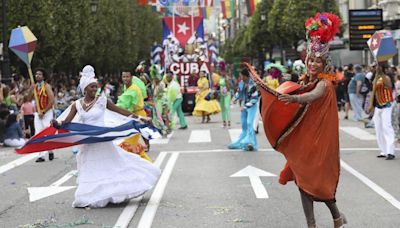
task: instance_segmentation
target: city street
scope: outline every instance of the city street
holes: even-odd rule
[[[136,227],[173,228],[196,227],[306,227],[299,194],[295,184],[291,182],[285,186],[278,184],[278,175],[285,161],[283,156],[271,149],[261,128],[257,138],[260,150],[255,152],[231,151],[225,146],[240,133],[239,113],[236,107],[233,107],[233,123],[231,129],[221,128],[221,115],[213,116],[211,123],[201,125],[199,117],[186,116],[189,128],[185,130],[176,130],[169,139],[158,139],[153,142],[149,155],[162,170],[162,175],[154,189],[143,196],[124,204],[112,205],[99,209],[80,209],[72,208],[76,183],[76,160],[70,148],[55,151],[56,160],[35,164],[35,155],[18,155],[8,148],[0,148],[0,196],[0,227],[75,227]],[[400,227],[400,159],[389,161],[375,157],[379,152],[376,142],[374,129],[365,129],[363,124],[340,118],[341,176],[336,196],[339,208],[347,217],[349,227],[379,227],[391,228]],[[316,218],[318,227],[333,227],[328,208],[322,203],[315,203]]]

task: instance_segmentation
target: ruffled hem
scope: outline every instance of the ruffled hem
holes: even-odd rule
[[[100,184],[94,187],[91,185],[84,185],[79,186],[75,194],[75,199],[72,205],[74,207],[91,207],[95,208],[104,207],[109,203],[115,203],[115,204],[124,202],[128,200],[142,195],[149,190],[155,185],[156,179],[150,183],[140,183],[128,181],[122,182],[111,182],[107,184]],[[83,194],[80,190],[87,187],[91,187],[90,191],[87,189]]]
[[[202,115],[204,111],[206,115],[212,114],[216,114],[220,112],[221,112],[221,108],[217,100],[212,100],[208,101],[204,100],[200,100],[196,105],[193,112],[192,111],[192,115],[197,116],[202,116]]]

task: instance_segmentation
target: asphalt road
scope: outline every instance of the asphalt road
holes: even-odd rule
[[[0,148],[0,227],[126,227],[184,228],[211,227],[306,227],[298,190],[293,183],[283,186],[278,183],[277,178],[284,164],[284,157],[271,149],[261,128],[257,138],[260,150],[256,152],[248,152],[227,150],[226,146],[240,131],[239,112],[234,110],[231,130],[222,128],[220,115],[212,117],[211,123],[201,124],[198,118],[186,116],[190,128],[183,130],[176,130],[170,138],[156,141],[152,146],[149,155],[164,171],[154,190],[145,194],[143,198],[135,199],[130,202],[99,209],[77,209],[70,207],[73,201],[77,175],[70,171],[76,170],[75,155],[68,149],[56,150],[56,160],[36,164],[34,156],[24,156],[18,155],[8,148]],[[340,141],[342,165],[337,197],[339,209],[346,215],[349,223],[347,227],[360,227],[395,228],[400,227],[400,159],[389,161],[376,158],[378,151],[373,129],[365,129],[361,123],[356,123],[349,120],[340,120]],[[332,220],[328,209],[323,203],[316,203],[315,210],[318,227],[332,227]],[[28,187],[31,192],[31,200],[28,193]],[[249,171],[251,178],[244,172]]]

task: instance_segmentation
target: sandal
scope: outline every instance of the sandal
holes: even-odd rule
[[[346,218],[343,213],[339,213],[342,215],[339,218],[335,219],[334,220],[334,228],[340,228],[345,226],[343,225],[348,223],[347,222]]]

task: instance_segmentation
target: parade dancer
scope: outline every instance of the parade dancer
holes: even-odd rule
[[[382,63],[378,63],[378,68],[377,73],[373,82],[373,91],[372,93],[370,111],[374,110],[373,120],[375,127],[377,142],[379,147],[381,151],[377,157],[382,158],[386,157],[386,160],[393,160],[395,157],[394,153],[395,151],[395,133],[392,124],[393,94],[392,96],[392,83],[390,77],[385,74],[385,71],[388,67],[386,62]]]
[[[297,117],[281,136],[274,147],[278,151],[283,153],[287,162],[280,175],[279,183],[284,184],[294,180],[299,189],[304,212],[307,220],[308,227],[317,227],[314,215],[314,201],[324,202],[329,209],[332,215],[334,227],[342,227],[346,222],[344,215],[340,213],[337,207],[335,196],[340,173],[339,152],[339,132],[338,113],[335,92],[335,87],[333,83],[335,76],[330,72],[329,47],[328,42],[333,39],[334,35],[339,32],[340,20],[338,16],[328,13],[317,13],[314,18],[310,18],[305,22],[308,41],[306,64],[308,72],[303,82],[304,88],[311,88],[310,91],[297,95],[284,94],[279,96],[279,100],[286,103],[302,104],[303,109]],[[262,112],[267,113],[268,109]]]
[[[220,104],[223,123],[223,128],[228,127],[228,129],[231,125],[231,107],[230,109],[231,101],[231,95],[229,81],[227,78],[226,72],[225,71],[221,71],[221,73],[219,83],[220,94],[219,99]]]
[[[168,111],[163,110],[167,109],[168,103],[165,92],[165,85],[162,81],[162,79],[158,69],[155,64],[150,67],[150,75],[152,79],[152,87],[153,99],[152,121],[154,126],[162,133],[163,137],[166,137],[170,130],[169,127],[169,122]],[[165,123],[163,122],[165,118]]]
[[[167,97],[170,113],[172,125],[174,125],[174,123],[173,119],[175,115],[176,112],[179,118],[180,126],[179,130],[180,129],[187,129],[187,126],[182,109],[182,100],[183,102],[182,94],[180,88],[180,86],[174,77],[172,73],[173,72],[168,72],[165,78],[168,85],[167,90]]]
[[[104,207],[109,203],[120,203],[143,194],[154,186],[160,175],[160,170],[155,166],[141,158],[136,154],[128,153],[121,148],[114,145],[112,141],[99,143],[83,145],[81,150],[77,156],[78,177],[77,182],[78,185],[75,194],[75,199],[73,203],[73,207]],[[55,122],[56,126],[71,122],[74,118],[78,114],[82,123],[101,127],[105,125],[105,120],[104,116],[106,109],[113,111],[125,116],[131,116],[131,111],[125,110],[115,105],[103,95],[96,97],[97,85],[93,67],[89,66],[85,66],[83,70],[79,85],[84,93],[84,98],[78,100],[72,105],[69,113],[65,120]]]
[[[137,85],[132,82],[132,78],[131,72],[126,70],[122,72],[122,80],[124,85],[123,88],[123,92],[118,98],[117,103],[116,105],[121,108],[128,110],[137,115],[140,116],[146,117],[146,113],[144,110],[144,99],[142,94],[142,90]]]
[[[200,77],[197,83],[199,91],[196,94],[196,98],[195,102],[196,104],[193,112],[192,113],[193,116],[201,116],[202,118],[202,123],[209,122],[210,122],[210,115],[215,114],[221,112],[221,108],[217,100],[213,98],[214,94],[213,90],[211,95],[210,92],[210,87],[209,82],[207,78],[207,74],[205,71],[201,71],[199,75]]]
[[[37,110],[41,111],[34,113],[34,122],[35,134],[39,133],[39,132],[50,125],[50,123],[54,116],[53,110],[54,100],[54,94],[50,85],[45,81],[47,78],[47,74],[45,70],[41,68],[38,68],[35,73],[36,84],[32,85],[28,95],[28,100],[32,100],[33,96],[35,90],[38,97],[39,104],[36,104]],[[48,157],[50,161],[54,159],[54,154],[52,150],[47,152],[40,152],[36,161],[37,162],[44,162],[46,154],[48,153]]]
[[[249,74],[248,70],[244,68],[240,73],[242,80],[242,87],[235,98],[235,104],[238,99],[240,101],[241,119],[242,131],[238,139],[227,146],[230,149],[242,149],[248,151],[258,150],[258,147],[255,132],[253,126],[255,116],[258,111],[258,105],[259,92],[255,83],[249,78]]]

